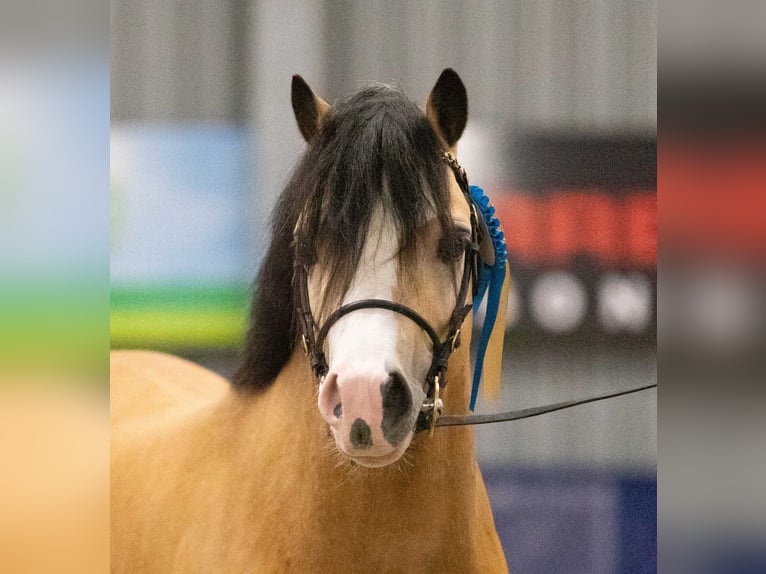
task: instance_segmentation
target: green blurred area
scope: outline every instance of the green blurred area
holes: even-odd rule
[[[237,348],[243,340],[249,296],[249,287],[244,284],[214,286],[180,285],[138,287],[116,287],[111,290],[110,329],[111,348],[147,348],[163,350],[201,350]]]
[[[73,274],[68,278],[52,277],[37,277],[0,281],[0,385],[15,381],[37,379],[50,381],[76,379],[106,386],[108,382],[108,335],[109,331],[108,292],[104,287],[103,277],[95,281],[85,273],[75,279]]]
[[[5,280],[0,282],[0,384],[33,378],[69,380],[73,375],[79,380],[95,381],[97,385],[108,386],[109,348],[143,348],[175,352],[188,351],[230,351],[239,348],[244,337],[250,293],[248,285],[205,286],[179,285],[152,287],[113,288],[111,292],[84,278],[68,280],[38,278],[31,280],[9,282]]]

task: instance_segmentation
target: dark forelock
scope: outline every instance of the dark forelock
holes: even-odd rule
[[[439,156],[440,146],[437,136],[423,113],[398,90],[384,85],[376,85],[364,89],[336,105],[323,120],[322,128],[313,139],[289,186],[294,205],[305,210],[305,220],[300,234],[299,257],[310,264],[321,252],[323,266],[334,280],[325,296],[327,301],[337,300],[349,286],[363,249],[373,210],[380,204],[397,226],[402,261],[415,253],[418,245],[418,230],[430,214],[436,214],[445,228],[449,221],[449,197],[445,174],[445,164]]]
[[[243,361],[233,379],[235,387],[257,389],[269,386],[293,351],[297,336],[292,295],[293,264],[295,259],[310,266],[321,255],[321,265],[332,279],[321,303],[338,302],[349,286],[359,262],[373,211],[379,204],[395,223],[399,234],[400,260],[404,265],[417,251],[419,229],[430,215],[436,215],[444,232],[450,227],[449,193],[440,143],[425,115],[397,89],[382,84],[363,89],[332,107],[323,118],[319,131],[312,137],[305,153],[277,204],[273,215],[271,243],[258,276],[251,312],[251,318]],[[299,217],[301,222],[296,246],[293,235]]]

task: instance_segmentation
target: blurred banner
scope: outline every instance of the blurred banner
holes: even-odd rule
[[[249,286],[256,267],[247,260],[247,220],[245,207],[250,193],[249,178],[252,162],[249,132],[238,126],[185,125],[172,127],[155,125],[122,125],[112,128],[110,197],[111,221],[111,342],[113,347],[192,348],[224,348],[238,346],[243,338]]]
[[[656,500],[657,485],[653,478],[632,476],[615,477],[604,473],[583,471],[501,469],[496,468],[482,473],[488,488],[497,530],[507,549],[509,571],[530,574],[549,574],[554,572],[603,573],[629,573],[652,572],[656,563],[657,549],[656,519],[657,515]]]
[[[656,142],[639,134],[619,138],[580,134],[530,133],[525,136],[509,134],[506,180],[510,187],[496,190],[492,197],[505,231],[516,293],[510,320],[513,334],[522,337],[562,337],[605,341],[620,337],[652,344],[655,338],[656,320]]]

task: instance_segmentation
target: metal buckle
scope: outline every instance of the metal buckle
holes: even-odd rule
[[[446,151],[442,153],[442,158],[458,173],[459,173],[463,180],[467,181],[467,175],[465,170],[458,161],[457,158],[450,152]]]
[[[469,259],[470,271],[472,283],[472,290],[474,298],[478,294],[479,282],[480,251],[482,239],[481,234],[481,228],[479,224],[479,216],[477,211],[477,207],[474,201],[469,197],[468,199],[471,213],[472,237],[472,241],[476,248],[465,254]]]
[[[451,352],[454,352],[460,346],[460,342],[461,328],[458,328],[451,340]]]
[[[440,390],[439,377],[437,374],[434,378],[434,392],[433,403],[432,416],[429,431],[429,437],[432,438],[435,430],[436,422],[441,413],[441,407]]]

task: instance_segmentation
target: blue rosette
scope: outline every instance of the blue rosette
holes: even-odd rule
[[[470,401],[470,410],[474,411],[482,375],[485,354],[497,318],[506,271],[507,249],[503,232],[500,228],[500,222],[495,215],[495,209],[481,187],[471,185],[469,188],[471,196],[477,207],[481,217],[486,225],[495,255],[495,262],[491,265],[482,262],[479,267],[479,282],[478,291],[473,303],[473,310],[475,314],[485,296],[487,300],[485,318],[479,338],[476,354]]]

